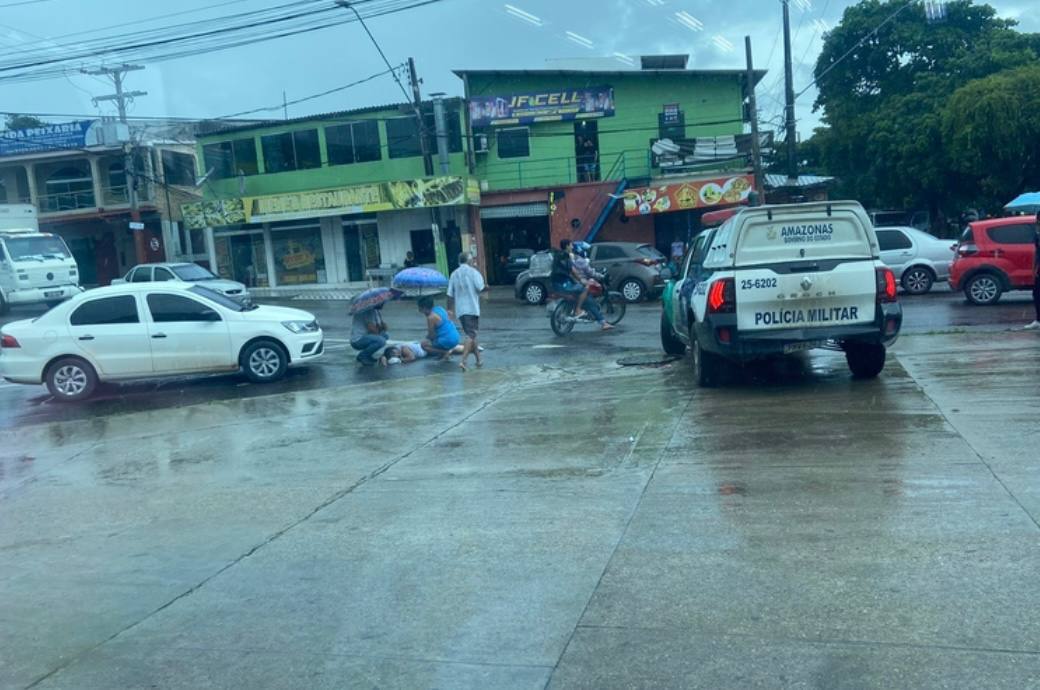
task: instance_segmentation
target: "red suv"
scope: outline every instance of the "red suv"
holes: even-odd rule
[[[970,303],[978,305],[995,304],[1006,290],[1032,290],[1034,278],[1034,260],[1037,227],[1033,217],[1020,216],[979,221],[970,224],[961,236],[951,268],[950,283],[953,290],[962,290]]]

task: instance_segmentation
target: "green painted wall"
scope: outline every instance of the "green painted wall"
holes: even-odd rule
[[[608,179],[651,177],[649,141],[658,137],[658,115],[665,104],[678,103],[685,115],[686,137],[734,135],[743,133],[743,91],[741,78],[735,75],[633,73],[629,74],[551,75],[469,74],[469,94],[476,96],[517,93],[608,85],[614,88],[615,116],[598,119],[601,178]],[[476,177],[486,181],[490,190],[566,184],[577,181],[574,142],[575,122],[530,124],[530,156],[526,158],[500,158],[493,130],[489,137],[489,152],[477,154]]]
[[[389,158],[385,120],[403,116],[397,108],[383,110],[348,116],[315,119],[283,125],[273,124],[268,126],[200,137],[197,146],[197,157],[200,176],[205,172],[203,148],[206,144],[250,138],[255,141],[260,174],[245,176],[245,191],[241,190],[238,178],[210,179],[204,187],[206,198],[218,199],[245,196],[268,195],[339,187],[383,181],[418,179],[426,176],[421,156],[405,158]],[[265,172],[261,136],[318,128],[322,163],[320,168],[269,173]],[[329,166],[324,131],[325,127],[363,120],[378,120],[382,159],[377,161]],[[452,175],[468,175],[464,153],[453,153],[450,157]],[[434,175],[440,175],[438,160],[434,152]]]

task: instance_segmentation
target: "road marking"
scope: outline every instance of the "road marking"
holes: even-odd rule
[[[569,347],[565,345],[551,344],[543,344],[541,345],[536,345],[532,346],[532,349],[557,349]]]

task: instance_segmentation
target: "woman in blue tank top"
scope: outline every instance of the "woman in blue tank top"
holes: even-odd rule
[[[422,297],[418,303],[419,311],[426,316],[428,329],[427,339],[422,342],[422,346],[428,353],[439,355],[443,358],[448,358],[454,348],[460,344],[460,335],[455,325],[449,318],[447,313],[443,307],[435,306],[431,297]]]

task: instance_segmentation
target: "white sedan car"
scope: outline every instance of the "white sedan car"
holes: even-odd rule
[[[950,240],[943,240],[911,227],[876,227],[881,259],[895,274],[896,278],[907,293],[917,295],[929,292],[935,282],[948,282],[952,262],[955,256],[957,242]]]
[[[270,382],[281,378],[288,367],[318,358],[324,350],[323,334],[313,314],[296,309],[268,306],[244,305],[204,286],[173,282],[133,283],[101,288],[79,294],[35,319],[12,322],[0,329],[0,375],[9,382],[46,385],[57,401],[75,401],[90,397],[99,381],[116,381],[187,374],[243,371],[253,382]]]

